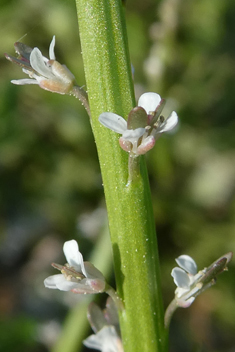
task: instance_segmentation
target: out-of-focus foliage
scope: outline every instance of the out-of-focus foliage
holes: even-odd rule
[[[21,41],[30,46],[38,46],[46,57],[52,36],[56,35],[56,54],[59,62],[66,64],[75,75],[80,85],[85,85],[75,6],[73,1],[55,1],[12,0],[0,2],[1,63],[0,70],[0,239],[1,285],[0,290],[1,326],[0,351],[48,351],[58,336],[67,309],[81,298],[71,294],[46,290],[43,286],[43,279],[52,272],[49,264],[62,256],[62,242],[75,237],[79,243],[84,256],[88,256],[95,245],[105,220],[103,189],[94,141],[87,116],[82,106],[72,97],[62,96],[43,91],[37,86],[12,86],[10,79],[25,78],[20,69],[4,59],[3,52],[14,54],[14,41]],[[197,261],[199,268],[203,268],[228,251],[235,251],[235,204],[234,200],[235,182],[235,98],[235,5],[234,1],[208,0],[161,0],[127,0],[126,7],[131,60],[135,68],[136,97],[146,91],[155,91],[167,99],[166,110],[176,109],[180,118],[179,128],[173,134],[161,137],[147,157],[158,236],[162,269],[164,299],[166,306],[173,297],[174,286],[170,273],[175,257],[186,252]],[[171,326],[171,351],[233,351],[235,344],[234,336],[235,324],[235,270],[232,262],[227,273],[219,277],[218,284],[197,299],[190,309],[177,311]]]

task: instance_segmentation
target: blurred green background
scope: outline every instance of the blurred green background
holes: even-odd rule
[[[73,98],[43,91],[37,86],[13,86],[10,79],[26,78],[20,69],[5,59],[4,52],[14,55],[14,41],[21,41],[32,47],[37,46],[47,57],[50,40],[56,35],[56,55],[59,62],[65,63],[74,74],[79,85],[85,85],[75,4],[72,0],[7,0],[0,3],[0,176],[0,352],[27,352],[60,351],[59,346],[63,346],[63,352],[85,351],[80,341],[90,333],[84,313],[88,298],[44,288],[43,280],[56,271],[49,266],[52,261],[63,263],[62,245],[65,240],[76,239],[86,260],[92,255],[101,270],[104,266],[108,279],[114,283],[107,232],[107,222],[102,184],[94,141],[87,116],[81,104]],[[136,98],[145,91],[155,91],[167,100],[165,115],[173,109],[177,111],[180,118],[179,126],[173,133],[161,137],[153,150],[148,153],[147,159],[160,252],[164,304],[168,305],[173,297],[175,288],[170,274],[175,258],[181,254],[190,254],[197,262],[200,270],[228,251],[235,251],[235,119],[235,2],[231,0],[127,0],[126,9],[131,61],[135,69]],[[172,352],[205,351],[235,351],[235,267],[232,261],[228,271],[219,277],[217,285],[200,296],[188,310],[179,309],[173,318],[170,334]],[[74,307],[76,313],[71,315],[68,311]],[[64,321],[67,331],[63,333]]]

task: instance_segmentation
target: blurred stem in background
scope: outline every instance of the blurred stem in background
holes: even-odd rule
[[[91,112],[91,123],[97,146],[105,193],[109,220],[109,225],[114,258],[114,265],[117,290],[125,305],[125,312],[120,314],[120,320],[122,336],[125,352],[167,351],[167,341],[164,326],[157,245],[151,198],[144,158],[140,158],[140,170],[134,181],[127,184],[128,180],[128,154],[122,151],[118,142],[118,135],[100,125],[98,118],[102,112],[110,111],[125,117],[135,105],[134,91],[131,72],[124,15],[121,0],[76,0],[78,17],[87,88]]]

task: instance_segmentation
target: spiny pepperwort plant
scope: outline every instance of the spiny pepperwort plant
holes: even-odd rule
[[[146,168],[143,155],[153,148],[158,138],[164,133],[173,130],[179,121],[175,110],[166,119],[162,114],[165,102],[156,92],[143,93],[135,104],[131,68],[128,51],[122,4],[117,0],[112,0],[108,3],[104,0],[77,0],[78,15],[88,93],[76,83],[75,77],[66,66],[59,63],[55,56],[55,35],[49,47],[49,59],[43,56],[37,46],[33,49],[22,43],[15,43],[16,57],[6,54],[6,58],[21,67],[23,71],[29,78],[11,81],[16,85],[33,84],[52,93],[72,95],[79,99],[85,107],[90,118],[98,150],[107,204],[116,279],[117,291],[108,284],[103,275],[92,263],[84,261],[76,240],[66,241],[63,248],[67,264],[51,264],[61,273],[46,278],[44,283],[47,288],[68,291],[78,294],[98,294],[107,293],[109,297],[103,311],[93,302],[88,308],[88,318],[94,333],[83,341],[85,346],[105,352],[131,352],[168,351],[168,329],[172,315],[177,307],[189,307],[198,295],[215,283],[217,275],[224,271],[232,257],[232,252],[225,254],[208,267],[198,271],[195,261],[189,255],[181,255],[176,260],[178,267],[173,268],[171,274],[176,285],[175,296],[164,314],[160,287],[159,262],[154,222]]]

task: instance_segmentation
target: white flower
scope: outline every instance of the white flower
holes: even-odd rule
[[[162,99],[161,98],[159,94],[152,92],[148,92],[141,95],[138,101],[138,106],[140,106],[145,110],[147,114],[149,114],[155,111],[160,104]]]
[[[137,154],[138,144],[139,139],[146,133],[145,128],[128,129],[127,126],[127,121],[122,117],[116,114],[109,112],[104,112],[99,116],[99,120],[101,124],[117,133],[122,134],[122,140],[123,146],[126,141],[126,149],[124,146],[123,149],[134,154]]]
[[[119,142],[122,148],[133,156],[144,154],[154,146],[156,140],[160,137],[161,133],[169,131],[175,127],[178,122],[178,117],[174,110],[166,120],[160,114],[164,106],[164,102],[158,94],[149,92],[141,95],[138,102],[138,106],[129,113],[127,122],[122,116],[109,112],[104,112],[98,117],[101,124],[117,133],[121,134]]]
[[[175,292],[177,301],[179,305],[183,307],[187,307],[192,304],[195,299],[194,295],[202,288],[202,284],[198,283],[199,279],[203,276],[203,272],[197,273],[197,266],[194,260],[190,256],[186,255],[182,255],[175,259],[180,268],[176,267],[172,269],[171,276],[173,277],[174,281],[177,286],[177,288]]]
[[[84,262],[82,254],[79,251],[78,243],[74,240],[64,242],[63,250],[68,263],[63,266],[58,264],[51,264],[56,268],[60,270],[63,274],[54,275],[49,277],[44,280],[44,285],[48,288],[54,289],[58,289],[64,291],[71,291],[75,293],[97,293],[104,292],[106,283],[104,278],[101,272],[97,269],[89,262]]]
[[[71,91],[75,83],[75,77],[68,69],[65,65],[61,65],[58,61],[56,61],[54,50],[55,44],[55,37],[54,35],[49,48],[49,59],[43,56],[41,52],[37,47],[33,48],[33,49],[22,43],[15,43],[15,49],[20,58],[15,58],[7,54],[5,55],[7,59],[21,66],[24,73],[28,74],[30,78],[26,79],[12,80],[11,82],[18,85],[33,84],[38,84],[42,88],[49,91],[54,92],[61,94],[69,94]]]
[[[95,334],[92,335],[83,341],[84,345],[91,348],[105,352],[123,352],[123,348],[122,343],[120,336],[119,318],[117,308],[114,301],[109,297],[106,302],[106,308],[102,311],[97,304],[93,302],[89,305],[88,310],[88,319]]]
[[[151,92],[149,92],[141,95],[138,101],[138,106],[142,107],[146,112],[150,121],[149,120],[150,125],[154,125],[157,120],[156,120],[159,116],[165,104],[165,101],[161,98],[159,94]],[[164,132],[167,132],[171,130],[177,125],[178,121],[178,116],[174,110],[170,115],[170,116],[165,119],[164,118],[160,118],[155,126],[155,130],[153,133],[155,136]]]
[[[116,331],[114,327],[115,326],[106,325],[108,326],[105,326],[95,334],[92,335],[83,341],[84,345],[90,348],[104,352],[124,352],[121,340]]]
[[[171,274],[177,287],[175,291],[175,297],[166,309],[164,321],[165,323],[165,327],[169,327],[170,321],[174,312],[177,307],[181,307],[186,308],[190,306],[194,301],[197,296],[216,283],[216,277],[221,273],[227,270],[227,265],[231,260],[233,255],[232,252],[228,252],[228,253],[222,256],[213,263],[208,267],[198,272],[197,271],[197,266],[194,260],[190,256],[186,255],[182,255],[175,260],[180,267],[173,268]]]
[[[232,258],[232,253],[230,252],[223,256],[218,259],[212,264],[209,267],[197,272],[197,266],[194,260],[190,256],[186,255],[182,255],[177,258],[176,261],[180,268],[176,267],[172,270],[171,274],[177,287],[175,291],[175,298],[178,305],[185,308],[190,306],[198,295],[205,290],[214,284],[216,276],[225,270],[227,270],[227,265]]]

